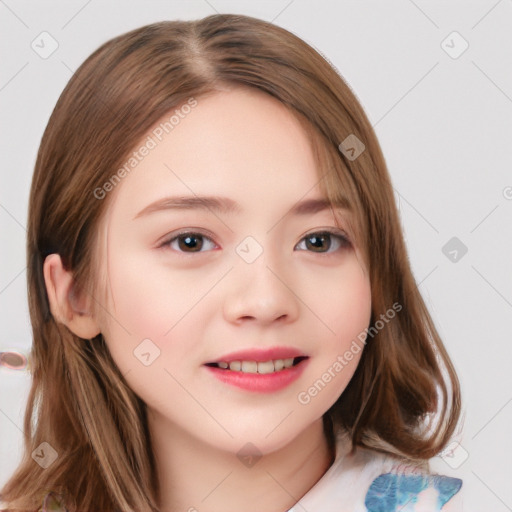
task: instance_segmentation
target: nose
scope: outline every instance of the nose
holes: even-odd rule
[[[225,318],[228,322],[237,324],[248,321],[264,325],[269,325],[275,322],[290,323],[297,319],[299,312],[299,300],[297,292],[294,288],[293,279],[289,267],[286,272],[273,260],[267,259],[263,253],[257,260],[251,263],[240,260],[230,274],[224,299],[223,309]]]

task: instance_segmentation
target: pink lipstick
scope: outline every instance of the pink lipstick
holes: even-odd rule
[[[223,355],[216,360],[204,364],[205,368],[214,376],[225,383],[248,391],[269,393],[283,389],[299,378],[309,361],[309,357],[292,347],[277,347],[268,349],[252,349],[242,350]]]

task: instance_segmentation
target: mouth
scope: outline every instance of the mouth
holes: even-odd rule
[[[229,372],[235,372],[253,374],[269,374],[282,372],[299,365],[310,357],[307,356],[300,356],[282,359],[272,359],[265,361],[244,360],[222,361],[206,363],[205,366],[216,368]]]

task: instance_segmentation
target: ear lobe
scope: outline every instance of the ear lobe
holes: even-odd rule
[[[43,267],[43,271],[51,312],[57,322],[65,325],[76,335],[84,339],[90,339],[95,337],[101,332],[95,319],[89,311],[90,301],[89,297],[85,296],[78,296],[75,289],[72,273],[64,268],[61,258],[59,254],[51,254],[46,257]]]

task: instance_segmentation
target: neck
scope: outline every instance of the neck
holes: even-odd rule
[[[182,429],[148,410],[148,421],[160,492],[158,498],[160,512],[188,511],[193,512],[262,512],[281,512],[289,510],[323,475],[334,461],[334,455],[324,434],[322,417],[316,421],[282,448],[255,458],[238,457],[236,453],[221,450],[190,435]]]

